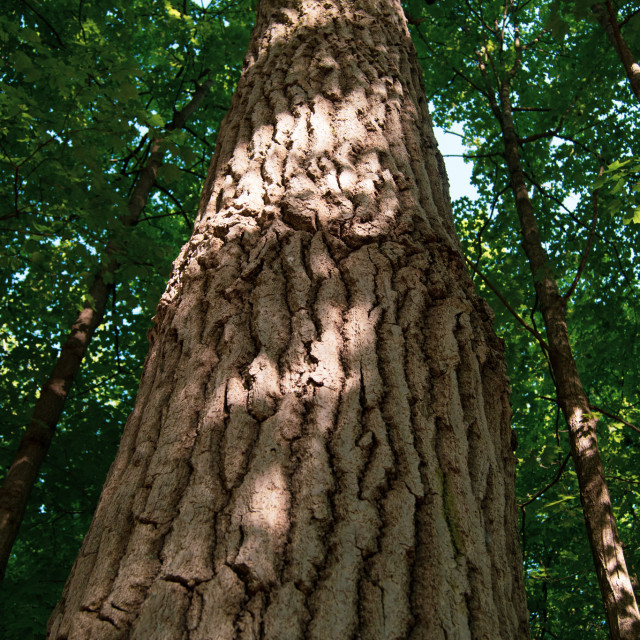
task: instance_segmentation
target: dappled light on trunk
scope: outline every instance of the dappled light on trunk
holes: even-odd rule
[[[418,66],[399,2],[294,2],[262,1],[241,80],[219,137],[191,240],[183,248],[158,308],[140,390],[92,524],[49,626],[49,638],[155,638],[159,637],[311,639],[341,638],[528,638],[527,616],[517,535],[508,387],[502,344],[491,331],[492,311],[475,295],[453,225],[443,163],[435,145]]]

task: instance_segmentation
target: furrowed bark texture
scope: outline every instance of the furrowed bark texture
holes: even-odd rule
[[[62,416],[67,396],[79,371],[93,335],[102,322],[112,287],[105,283],[106,276],[115,274],[120,264],[117,255],[117,249],[110,241],[106,248],[103,262],[96,274],[88,293],[88,297],[71,328],[53,368],[36,401],[31,419],[20,442],[16,454],[0,488],[0,582],[3,580],[13,545],[18,534],[32,489],[52,441],[57,426]],[[160,147],[161,140],[153,140],[148,160],[140,172],[128,204],[128,212],[122,221],[124,226],[131,227],[136,225],[145,206],[149,194],[155,183],[157,170],[162,164],[164,153]],[[202,101],[212,83],[208,81],[198,88],[190,102],[181,110],[175,113],[171,123],[167,127],[168,131],[183,127]]]
[[[634,640],[640,637],[640,615],[625,560],[623,546],[619,536],[597,441],[597,419],[591,410],[572,352],[566,317],[566,300],[560,294],[557,283],[551,273],[521,165],[517,135],[511,111],[509,84],[504,82],[500,96],[500,114],[506,159],[523,237],[523,247],[528,259],[545,326],[549,350],[548,355],[555,382],[558,403],[569,429],[570,446],[578,480],[585,524],[611,636],[612,639]]]
[[[158,310],[140,390],[92,524],[49,627],[49,639],[181,638],[198,639],[451,639],[528,638],[527,616],[517,535],[507,380],[501,344],[492,331],[490,308],[475,295],[453,226],[444,168],[433,138],[418,66],[399,2],[374,0],[262,1],[242,78],[221,131],[192,238],[182,250]]]

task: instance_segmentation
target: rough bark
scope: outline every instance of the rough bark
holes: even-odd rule
[[[616,12],[609,0],[605,2],[593,5],[592,10],[618,55],[628,78],[630,87],[636,97],[640,102],[640,67],[620,30],[617,19]]]
[[[159,305],[138,397],[87,536],[48,628],[49,639],[176,638],[203,639],[458,639],[529,638],[517,533],[508,387],[501,343],[492,332],[490,308],[475,295],[453,225],[445,173],[432,133],[421,77],[399,0],[264,0],[260,4],[243,75],[220,133],[193,235],[176,260],[168,287]]]
[[[571,451],[578,480],[585,524],[611,635],[615,639],[633,640],[640,637],[640,616],[617,528],[598,446],[596,428],[597,420],[591,409],[576,366],[571,347],[566,318],[566,299],[560,294],[557,283],[551,273],[549,262],[540,235],[533,206],[521,166],[518,140],[511,109],[509,83],[504,81],[500,95],[500,115],[506,160],[523,238],[523,247],[528,259],[546,330],[549,359],[555,382],[558,404],[568,425]]]
[[[32,488],[38,476],[40,467],[45,458],[64,409],[65,401],[82,364],[83,359],[93,335],[102,322],[108,299],[113,288],[105,282],[112,282],[120,263],[117,249],[111,241],[106,248],[104,257],[89,289],[87,299],[74,322],[51,372],[36,401],[31,419],[19,444],[16,454],[0,489],[0,582],[3,580],[10,554],[21,524]],[[131,227],[137,224],[155,180],[157,171],[162,163],[164,153],[161,149],[161,139],[155,139],[152,145],[148,159],[138,176],[136,184],[128,203],[128,211],[122,222],[124,226]],[[182,128],[199,105],[211,86],[209,80],[198,88],[190,102],[181,110],[175,114],[167,130]]]

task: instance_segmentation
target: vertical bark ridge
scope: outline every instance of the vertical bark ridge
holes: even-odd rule
[[[299,0],[295,2],[261,2],[244,72],[221,132],[192,237],[180,254],[158,309],[139,397],[85,544],[48,629],[50,638],[324,639],[329,638],[528,638],[513,492],[514,457],[510,449],[508,386],[500,343],[491,330],[491,310],[474,294],[453,226],[441,160],[434,141],[417,64],[399,2]]]

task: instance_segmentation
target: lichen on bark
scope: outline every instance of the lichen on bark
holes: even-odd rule
[[[527,638],[527,616],[517,536],[507,379],[501,345],[491,329],[492,311],[474,292],[455,231],[418,65],[399,2],[340,0],[261,1],[243,75],[220,133],[192,237],[179,255],[157,313],[140,390],[92,524],[49,628],[49,638],[325,639],[330,638]]]

